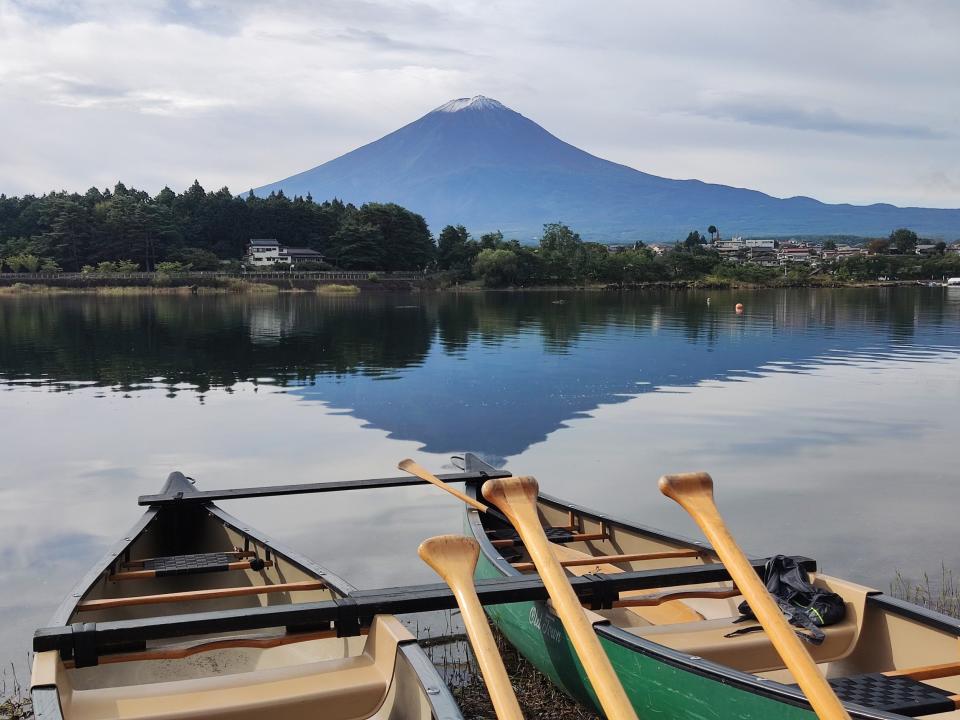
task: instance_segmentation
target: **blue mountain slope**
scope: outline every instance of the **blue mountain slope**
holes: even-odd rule
[[[689,229],[717,225],[728,234],[830,234],[886,235],[895,227],[908,226],[929,237],[960,238],[960,210],[901,208],[885,204],[865,206],[828,205],[807,197],[779,199],[756,191],[689,180],[675,180],[655,176],[593,156],[553,136],[537,124],[496,101],[480,96],[455,100],[376,141],[312,169],[254,190],[259,196],[281,189],[288,195],[311,193],[317,199],[338,197],[356,204],[371,201],[396,202],[423,214],[435,231],[447,223],[462,223],[475,232],[501,229],[510,236],[526,239],[535,237],[545,222],[564,220],[588,238],[612,241],[632,239],[671,239],[684,236]]]

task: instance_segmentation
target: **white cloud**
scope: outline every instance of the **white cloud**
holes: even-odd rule
[[[826,200],[959,207],[953,160],[960,155],[960,88],[954,79],[960,53],[953,31],[960,23],[960,6],[951,2],[777,0],[667,4],[615,1],[589,6],[569,0],[554,3],[354,0],[257,2],[218,0],[119,3],[100,0],[0,1],[0,136],[10,140],[0,155],[0,192],[11,194],[126,182],[155,192],[165,183],[181,189],[198,177],[207,188],[228,185],[237,192],[307,169],[393,130],[452,98],[484,94],[498,99],[584,149],[649,172],[757,188],[779,196],[808,195]]]

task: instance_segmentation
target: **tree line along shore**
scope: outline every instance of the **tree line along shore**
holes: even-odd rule
[[[537,244],[528,244],[493,231],[473,238],[463,225],[446,225],[434,239],[423,216],[393,203],[368,203],[358,207],[335,199],[316,203],[311,196],[288,198],[281,192],[265,197],[235,195],[226,188],[208,193],[196,182],[181,194],[165,188],[155,196],[119,183],[111,190],[92,188],[83,194],[62,192],[18,197],[0,196],[0,273],[81,273],[83,288],[109,283],[111,277],[139,272],[155,273],[146,284],[163,287],[181,285],[182,272],[213,271],[242,274],[249,240],[266,237],[319,252],[323,261],[272,269],[288,271],[353,271],[382,274],[398,271],[417,271],[429,277],[426,287],[629,287],[647,285],[719,287],[735,285],[780,286],[837,285],[898,281],[935,280],[960,275],[960,247],[923,240],[907,228],[894,229],[888,238],[860,238],[854,252],[818,254],[815,261],[780,263],[754,259],[753,253],[730,253],[719,240],[719,232],[711,225],[708,236],[693,230],[685,240],[670,244],[607,245],[586,240],[562,222],[546,224]],[[829,238],[817,250],[837,246]]]

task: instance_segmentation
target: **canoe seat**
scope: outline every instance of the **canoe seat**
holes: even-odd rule
[[[183,575],[228,571],[234,558],[224,552],[213,552],[152,558],[143,561],[143,570],[154,571],[156,577]],[[255,559],[248,561],[250,569],[257,570],[258,565],[262,566],[263,561]]]
[[[636,625],[622,628],[628,632],[679,651],[704,658],[746,672],[761,672],[784,668],[783,661],[766,633],[761,631],[728,637],[726,635],[757,623],[734,622],[737,618],[729,617],[668,625]],[[847,614],[841,622],[821,628],[825,635],[824,642],[818,646],[808,643],[804,645],[817,663],[835,661],[843,658],[852,652],[858,637],[857,614],[852,603],[847,603]]]
[[[911,717],[954,711],[957,706],[952,698],[953,691],[933,686],[905,676],[889,677],[878,672],[830,679],[829,683],[839,698],[844,701],[887,712]]]

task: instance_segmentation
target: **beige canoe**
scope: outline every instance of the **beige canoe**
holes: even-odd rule
[[[344,598],[355,589],[333,573],[247,526],[210,502],[148,508],[139,522],[80,582],[56,612],[50,630],[71,627],[76,639],[71,651],[49,650],[35,653],[31,692],[37,719],[94,720],[228,718],[232,720],[463,720],[451,695],[415,639],[393,615],[378,615],[362,633],[340,638],[329,621],[298,627],[258,627],[256,613],[259,608],[296,607]],[[195,493],[192,482],[179,473],[173,473],[162,493]],[[213,622],[227,617],[240,629],[225,633]],[[210,617],[211,632],[197,632]],[[188,636],[175,630],[191,622]]]

